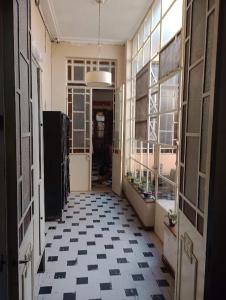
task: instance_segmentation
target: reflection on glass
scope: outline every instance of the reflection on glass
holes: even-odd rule
[[[151,86],[157,83],[158,82],[159,72],[159,56],[156,56],[152,61],[150,65],[150,84]]]
[[[175,3],[163,19],[162,22],[162,37],[161,46],[163,46],[180,30],[182,26],[182,5],[183,1],[181,0],[177,0]]]
[[[149,136],[149,140],[153,141],[157,141],[157,118],[151,118],[150,116],[150,123],[149,123],[150,125],[149,130],[150,128]]]
[[[176,190],[175,186],[170,184],[163,179],[159,177],[158,180],[158,200],[176,200]]]
[[[152,30],[154,29],[157,24],[160,20],[161,12],[161,0],[156,0],[153,5],[152,14]]]
[[[175,0],[163,0],[162,3],[162,14],[163,16],[173,2]]]
[[[143,52],[144,58],[144,65],[146,65],[150,59],[150,37],[146,42],[144,46]]]
[[[177,158],[176,149],[172,148],[161,147],[160,149],[159,158],[159,172],[161,175],[174,182],[176,182],[176,166]]]
[[[150,11],[146,18],[144,22],[144,42],[150,34],[151,26],[151,11]]]
[[[163,82],[160,86],[160,112],[165,112],[175,110],[178,108],[179,96],[179,76],[178,74]]]
[[[143,48],[139,51],[138,56],[138,72],[142,69],[143,65]]]
[[[158,104],[158,86],[156,86],[152,88],[149,91],[149,98],[150,110],[150,114],[152,114],[157,113],[158,107],[157,108]]]
[[[162,145],[163,144],[173,146],[176,144],[177,136],[177,113],[169,113],[161,115],[160,116],[160,121],[159,140]]]
[[[138,49],[140,49],[142,47],[144,39],[144,25],[142,25],[138,33]]]
[[[151,58],[155,56],[159,51],[160,47],[160,25],[159,25],[152,34],[151,37]]]
[[[134,78],[136,76],[137,72],[137,56],[133,59],[132,66],[132,77]]]
[[[138,35],[136,35],[133,40],[132,50],[133,54],[133,56],[137,53],[138,49]]]

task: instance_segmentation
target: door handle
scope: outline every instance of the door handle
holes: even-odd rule
[[[21,260],[20,259],[19,264],[26,264],[30,262],[32,260],[28,259],[26,260]]]

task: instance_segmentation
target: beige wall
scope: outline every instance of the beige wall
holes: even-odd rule
[[[95,45],[82,45],[60,42],[62,43],[52,43],[52,110],[57,110],[61,111],[66,112],[66,58],[70,57],[81,58],[98,58],[98,47]],[[117,85],[119,86],[125,82],[125,47],[116,45],[103,45],[101,49],[101,59],[113,59],[117,60]]]
[[[41,55],[42,59],[37,62],[41,68],[42,72],[42,96],[43,110],[51,110],[51,54],[51,41],[48,33],[45,27],[38,9],[35,4],[35,0],[31,0],[31,25],[32,39],[32,43],[35,43],[36,47]]]

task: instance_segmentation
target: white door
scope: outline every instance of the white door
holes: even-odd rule
[[[44,190],[43,153],[43,131],[42,122],[43,124],[42,115],[41,88],[41,71],[33,59],[32,68],[32,93],[33,133],[33,140],[34,142],[33,149],[34,171],[33,169],[34,185],[34,211],[35,215],[34,222],[34,270],[37,271],[45,245],[45,233],[44,210]]]
[[[123,84],[120,88],[116,89],[115,94],[114,100],[113,123],[113,142],[112,165],[112,189],[116,194],[121,195],[122,189],[122,177],[123,163],[122,159],[123,153],[123,142],[124,108],[124,86]]]
[[[184,32],[185,37],[184,42],[184,79],[182,108],[180,158],[180,173],[179,196],[178,223],[178,258],[176,288],[176,300],[195,300],[204,299],[204,291],[206,248],[207,224],[208,211],[210,159],[211,150],[214,92],[213,84],[215,80],[216,50],[217,42],[217,30],[219,1],[215,1],[215,5],[210,5],[210,1],[195,0],[188,1],[185,10],[186,21],[183,23],[189,25]]]
[[[90,88],[82,87],[75,87],[71,88],[68,88],[68,114],[70,119],[70,123],[72,132],[70,143],[70,191],[91,191],[91,177],[92,155],[92,143],[91,145],[92,137],[92,91]]]

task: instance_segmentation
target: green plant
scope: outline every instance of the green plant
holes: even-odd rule
[[[175,226],[175,225],[177,221],[177,216],[176,212],[175,212],[171,209],[170,209],[167,214],[167,216],[169,220],[169,225],[171,226]]]

